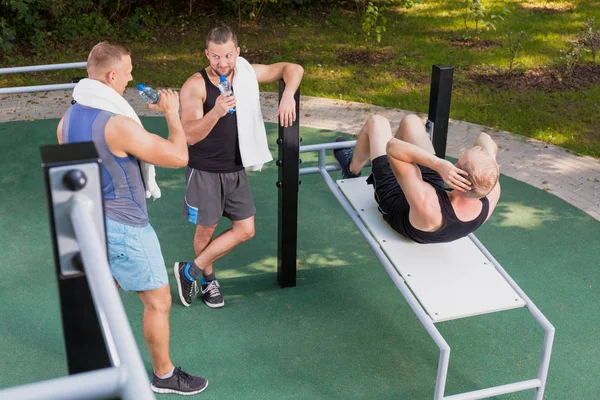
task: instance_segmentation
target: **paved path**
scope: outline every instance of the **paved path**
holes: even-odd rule
[[[600,160],[590,157],[577,156],[562,148],[507,132],[494,130],[474,124],[451,120],[449,129],[447,155],[457,158],[462,151],[471,146],[479,132],[484,131],[490,134],[499,145],[498,159],[501,173],[538,188],[548,191],[582,210],[600,222]],[[402,110],[386,108],[360,103],[303,96],[301,100],[301,125],[304,126],[356,134],[369,115],[380,114],[391,120],[393,129],[396,129],[401,117],[410,112]],[[54,118],[59,118],[70,104],[70,91],[55,91],[13,95],[0,95],[0,122]],[[261,98],[265,120],[275,122],[277,95],[273,93],[262,93]],[[134,89],[128,89],[125,96],[140,115],[160,115],[148,110]]]

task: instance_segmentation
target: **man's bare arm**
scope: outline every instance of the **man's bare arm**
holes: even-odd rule
[[[296,119],[296,106],[294,98],[294,94],[300,85],[304,71],[303,67],[297,64],[282,62],[268,65],[256,64],[251,65],[255,71],[259,83],[266,83],[275,82],[283,78],[285,83],[285,89],[279,107],[277,114],[280,119],[281,126],[291,126]]]
[[[481,132],[475,142],[473,146],[479,146],[486,150],[495,160],[497,154],[498,148],[497,144],[493,140],[487,133]]]
[[[492,158],[496,159],[498,148],[497,144],[493,140],[487,133],[481,132],[474,144],[474,146],[479,146],[489,153]],[[501,189],[499,179],[498,181],[492,190],[487,196],[489,204],[489,211],[486,220],[489,219],[496,207],[500,197],[501,193]]]
[[[462,192],[470,190],[470,183],[465,177],[468,173],[458,168],[448,161],[437,157],[433,154],[417,146],[399,139],[393,138],[387,144],[386,150],[388,156],[403,162],[418,164],[434,170],[439,173],[445,182],[452,188]]]
[[[211,111],[204,115],[203,108],[206,94],[204,80],[200,74],[196,74],[185,82],[181,90],[181,98],[182,114],[181,119],[185,133],[186,139],[188,144],[192,145],[204,139],[211,131],[222,116],[226,115],[227,111],[235,106],[235,96],[225,97],[221,94],[217,99],[215,105]]]
[[[62,144],[62,135],[63,119],[65,118],[61,118],[61,119],[59,122],[57,129],[57,139],[59,144]]]
[[[114,154],[121,157],[130,154],[143,161],[162,167],[176,168],[185,166],[188,162],[188,151],[184,133],[179,116],[179,97],[176,92],[169,90],[159,90],[159,104],[149,104],[150,109],[162,112],[165,116],[169,131],[168,140],[148,132],[133,119],[123,116],[117,116],[110,118],[105,127],[105,136],[107,144]]]

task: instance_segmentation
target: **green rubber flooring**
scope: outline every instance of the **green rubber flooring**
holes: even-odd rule
[[[179,304],[173,277],[170,284],[174,300],[171,317],[173,363],[209,379],[209,388],[197,397],[205,399],[433,399],[439,351],[354,226],[319,176],[301,176],[299,215],[297,287],[280,290],[276,282],[277,244],[277,167],[271,162],[262,172],[249,174],[257,207],[256,236],[214,264],[227,306],[214,311],[198,301],[187,309]],[[600,223],[553,195],[502,176],[502,197],[496,213],[476,235],[557,329],[545,398],[555,400],[600,400],[600,322]],[[0,123],[0,275],[0,388],[67,375],[56,278],[52,254],[45,192],[38,147],[55,142],[56,120]],[[525,308],[438,324],[452,349],[446,395],[536,377],[544,333]],[[160,200],[148,203],[151,222],[158,233],[166,263],[192,258],[193,227],[181,218],[184,181],[184,170],[157,169],[157,175],[164,194]],[[141,330],[142,305],[135,294],[122,292],[121,296],[148,372],[152,368]],[[302,128],[303,144],[334,141],[336,133]],[[146,128],[166,134],[163,118],[145,118]],[[498,397],[502,399],[533,399],[532,390]],[[276,125],[268,124],[270,143],[275,143]],[[315,155],[303,153],[304,167],[316,159]],[[177,397],[159,394],[159,400]]]

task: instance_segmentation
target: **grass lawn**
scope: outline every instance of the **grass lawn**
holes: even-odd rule
[[[240,32],[242,52],[251,62],[264,63],[293,60],[305,66],[301,94],[363,102],[427,113],[431,66],[436,63],[456,66],[451,117],[540,139],[585,154],[600,157],[600,114],[596,111],[600,100],[600,66],[591,63],[591,55],[584,53],[582,67],[566,74],[564,53],[582,31],[587,20],[594,17],[600,22],[600,9],[595,1],[483,1],[489,14],[498,14],[505,7],[510,11],[504,22],[496,23],[496,29],[475,34],[473,21],[468,22],[470,39],[465,40],[465,2],[424,0],[412,8],[387,10],[387,30],[380,44],[365,41],[358,14],[343,10],[292,16],[280,22],[263,18],[256,27],[242,26]],[[133,41],[112,39],[126,44],[133,50],[135,82],[144,81],[154,86],[180,87],[189,75],[206,65],[203,50],[204,38],[210,18],[198,15],[198,26],[167,26],[153,33],[153,38]],[[89,50],[98,38],[89,38],[66,45],[55,45],[38,54],[6,58],[0,61],[0,67],[65,62],[84,61]],[[0,76],[0,87],[65,82],[71,77],[84,75],[84,71],[68,71]],[[514,60],[517,67],[514,75],[506,76],[509,63],[506,33],[525,31],[527,36]],[[264,85],[263,90],[275,90],[275,85]],[[494,84],[501,77],[505,85]],[[237,29],[237,21],[231,20],[231,25]]]

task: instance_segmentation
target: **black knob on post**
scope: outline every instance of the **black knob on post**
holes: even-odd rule
[[[69,171],[64,175],[63,180],[65,187],[72,191],[78,191],[85,187],[87,182],[87,178],[83,171],[75,169]]]
[[[276,142],[279,146],[280,145],[283,143],[283,138],[278,138]]]
[[[279,168],[280,167],[283,165],[283,160],[278,159],[276,162],[276,164]]]
[[[276,184],[277,187],[280,188],[282,187],[282,181],[277,181]]]

